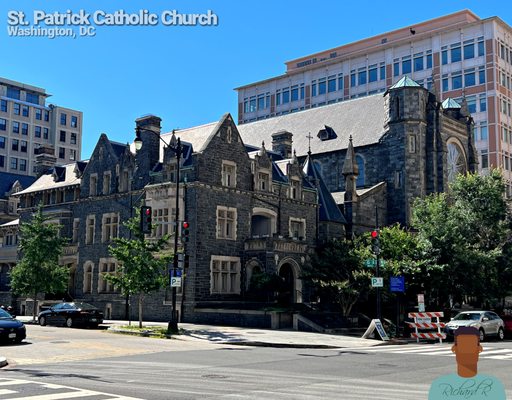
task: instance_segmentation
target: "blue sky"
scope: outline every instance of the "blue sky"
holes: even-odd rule
[[[0,5],[0,76],[45,88],[52,95],[49,102],[84,111],[82,159],[88,159],[102,131],[115,141],[124,142],[132,141],[134,136],[134,120],[139,116],[151,113],[161,117],[164,131],[198,125],[218,120],[224,113],[231,112],[237,118],[237,96],[233,88],[284,73],[284,62],[292,59],[467,8],[483,18],[497,15],[512,25],[512,6],[504,0],[430,1],[419,6],[409,1],[380,2],[364,0],[353,2],[336,0],[294,1],[261,0],[252,2],[229,0],[197,0],[173,1],[155,0],[105,1],[83,0],[18,0],[14,2],[2,1]],[[165,10],[176,10],[183,13],[201,13],[211,9],[219,18],[219,25],[214,27],[118,26],[98,27],[95,37],[50,39],[44,38],[9,37],[7,33],[7,13],[12,10],[24,11],[32,21],[33,10],[65,12],[68,8],[77,13],[81,8],[90,13],[100,10],[111,12],[122,9],[132,13],[144,9],[159,14]]]

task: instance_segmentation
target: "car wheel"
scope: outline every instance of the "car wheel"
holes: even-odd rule
[[[480,338],[480,342],[484,342],[486,338],[486,337],[485,333],[483,329],[481,329],[479,330]]]
[[[40,326],[45,326],[46,324],[46,318],[43,316],[42,315],[39,319],[39,322]]]
[[[69,328],[73,327],[74,324],[72,318],[70,317],[69,316],[66,320],[66,326]]]
[[[501,342],[503,339],[504,341],[505,335],[503,328],[500,327],[498,331],[498,338]]]
[[[14,341],[14,343],[19,344],[21,343],[23,339],[20,338],[16,338]]]

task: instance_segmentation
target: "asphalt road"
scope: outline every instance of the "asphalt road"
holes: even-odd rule
[[[317,349],[296,349],[219,345],[200,340],[164,340],[117,335],[98,330],[90,330],[29,326],[29,343],[22,345],[0,346],[0,355],[6,356],[11,364],[0,371],[0,396],[1,400],[16,399],[45,400],[70,398],[95,400],[110,399],[143,399],[147,400],[194,399],[377,399],[383,400],[426,399],[430,383],[440,375],[455,372],[455,360],[449,350],[451,344],[435,345],[429,344],[398,346],[382,346],[371,348]],[[505,385],[508,397],[512,399],[512,342],[485,342],[479,366],[480,372],[497,376]]]

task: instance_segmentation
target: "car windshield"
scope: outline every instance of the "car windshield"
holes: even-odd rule
[[[0,309],[0,319],[12,319],[11,313],[10,315],[7,311],[6,311],[2,309]]]
[[[88,303],[81,302],[77,302],[75,303],[71,303],[73,304],[75,308],[85,310],[94,310],[98,308]]]
[[[478,321],[480,318],[481,314],[477,313],[460,313],[453,319],[456,320],[460,321],[463,320],[473,320]]]

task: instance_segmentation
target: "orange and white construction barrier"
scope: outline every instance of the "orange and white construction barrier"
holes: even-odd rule
[[[407,322],[410,326],[415,328],[415,332],[411,333],[411,337],[416,338],[418,343],[420,338],[423,339],[439,339],[441,344],[443,339],[446,339],[446,334],[443,332],[441,332],[441,328],[444,328],[446,324],[439,321],[439,318],[444,316],[444,312],[414,312],[412,313],[408,313],[408,318],[414,318],[415,322]],[[418,329],[437,329],[437,332],[418,332]],[[436,322],[432,322],[432,318],[436,318]]]

